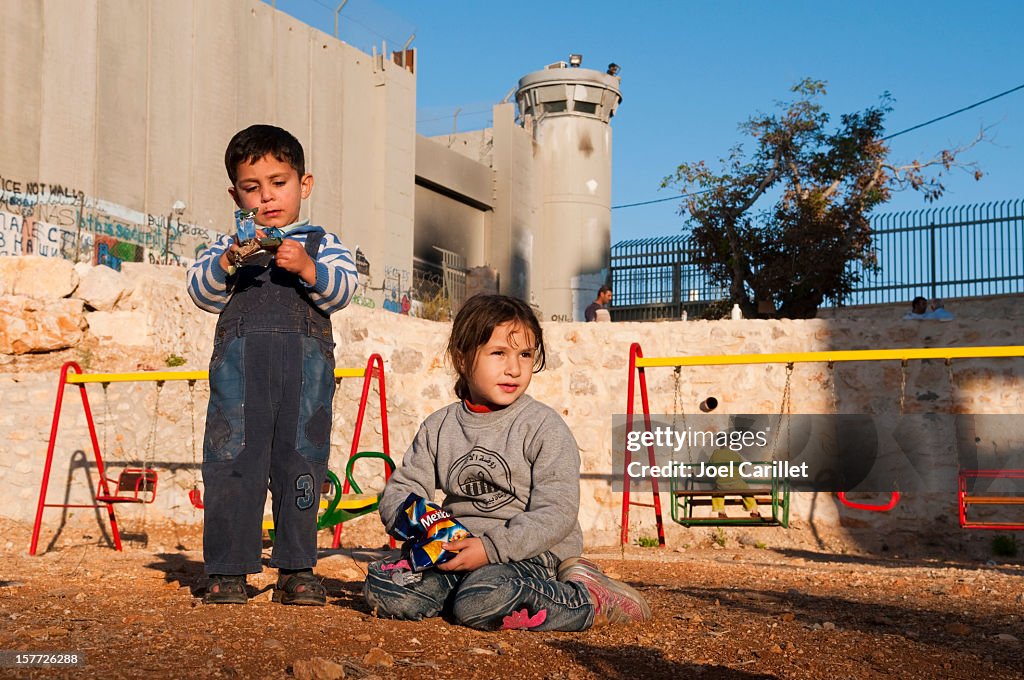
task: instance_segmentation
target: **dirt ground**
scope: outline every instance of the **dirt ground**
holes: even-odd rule
[[[199,598],[205,585],[198,527],[150,527],[125,537],[124,552],[114,552],[100,528],[43,527],[39,556],[29,557],[30,526],[0,521],[0,650],[84,654],[84,666],[74,668],[4,667],[0,678],[339,678],[637,678],[1024,678],[1024,559],[1005,561],[835,555],[794,548],[766,549],[729,543],[680,549],[638,548],[600,550],[590,554],[610,573],[636,586],[650,601],[655,619],[644,625],[609,627],[581,633],[477,632],[440,620],[405,622],[375,619],[359,594],[366,563],[380,552],[361,548],[323,549],[317,570],[329,592],[328,607],[287,607],[271,602],[272,570],[250,578],[251,601],[245,606],[204,606]],[[379,534],[356,529],[345,533],[345,545],[379,545]]]

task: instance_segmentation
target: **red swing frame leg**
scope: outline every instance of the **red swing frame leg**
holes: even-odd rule
[[[628,448],[624,448],[623,489],[623,501],[622,505],[620,542],[622,546],[628,544],[629,522],[629,505],[635,505],[654,508],[659,543],[659,547],[665,547],[664,527],[657,478],[651,478],[653,502],[649,504],[630,501],[630,477],[628,471],[632,457]],[[632,343],[630,347],[629,364],[629,374],[626,413],[627,418],[625,436],[627,441],[633,427],[635,381],[638,376],[645,428],[648,432],[652,430],[652,426],[645,373],[644,369],[636,367],[636,359],[644,357],[639,343]],[[653,468],[656,464],[653,445],[649,445],[648,450],[649,463]]]
[[[67,375],[70,370],[80,375],[84,372],[76,362],[70,361],[62,365],[57,391],[46,458],[42,477],[40,493],[33,527],[29,555],[36,554],[43,512],[46,507],[106,507],[108,513],[115,550],[122,551],[122,546],[113,505],[109,503],[98,505],[62,504],[49,504],[45,502],[52,465],[57,433],[59,428],[64,392],[67,382]],[[101,495],[106,496],[110,495],[92,413],[88,399],[85,384],[81,382],[78,386],[99,476],[98,486]]]
[[[387,419],[387,405],[383,361],[380,354],[374,353],[368,358],[350,452],[350,458],[357,453],[363,422],[367,408],[370,385],[375,373],[378,381],[379,402],[381,418],[383,453],[390,457],[389,434]],[[338,549],[340,545],[343,522],[335,525],[332,543],[332,549]],[[342,493],[347,494],[350,490],[350,482],[346,476],[343,483]],[[391,470],[385,462],[384,466],[386,482],[390,477]],[[395,548],[395,540],[390,538],[390,547]]]

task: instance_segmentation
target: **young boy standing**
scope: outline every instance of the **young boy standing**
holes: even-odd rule
[[[357,274],[352,256],[335,235],[299,219],[301,204],[311,193],[314,178],[305,171],[303,148],[294,136],[279,127],[255,124],[237,133],[226,148],[225,163],[231,186],[228,191],[240,210],[253,211],[259,237],[272,227],[284,233],[270,265],[235,264],[239,245],[234,235],[224,236],[202,253],[188,272],[188,292],[198,307],[219,315],[209,373],[211,395],[207,415],[202,471],[205,490],[204,563],[211,582],[203,601],[213,604],[246,603],[245,575],[261,572],[262,518],[269,479],[276,536],[269,566],[280,569],[273,600],[286,604],[324,605],[327,593],[313,573],[317,555],[316,526],[320,490],[326,473],[332,423],[334,347],[330,314],[346,306],[357,288]]]

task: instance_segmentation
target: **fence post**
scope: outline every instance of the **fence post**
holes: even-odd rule
[[[937,299],[937,285],[936,280],[937,276],[936,267],[936,259],[937,255],[936,251],[935,224],[933,220],[929,225],[930,257],[930,299]]]

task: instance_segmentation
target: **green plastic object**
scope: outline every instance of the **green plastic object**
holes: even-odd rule
[[[326,529],[377,510],[380,498],[380,493],[374,494],[373,499],[364,499],[358,504],[346,501],[346,497],[351,498],[352,494],[346,495],[341,494],[342,486],[338,478],[332,473],[328,471],[328,477],[334,486],[334,493],[325,511],[319,516],[317,524],[318,529]],[[363,495],[362,491],[352,475],[355,462],[363,458],[377,458],[383,460],[392,473],[396,468],[390,457],[381,452],[366,451],[357,453],[350,458],[346,466],[345,475],[351,488],[355,495]]]
[[[367,451],[354,454],[346,465],[345,474],[353,493],[342,494],[343,486],[338,476],[330,470],[327,471],[327,479],[332,488],[326,509],[317,517],[317,530],[327,529],[377,510],[381,494],[377,493],[370,495],[364,494],[352,475],[354,465],[356,461],[365,458],[377,458],[383,460],[392,473],[395,469],[395,465],[389,456],[381,452]],[[272,542],[275,534],[273,530],[268,530],[269,537]]]

